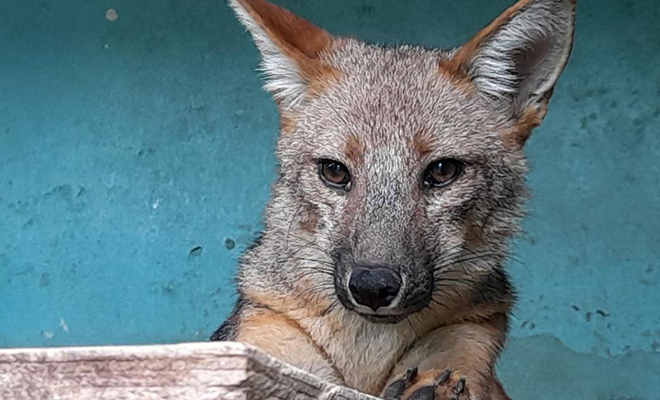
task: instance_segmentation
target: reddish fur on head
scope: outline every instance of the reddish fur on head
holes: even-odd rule
[[[339,72],[320,59],[323,53],[331,50],[336,43],[335,39],[324,30],[313,25],[307,21],[282,8],[263,0],[235,0],[232,5],[244,22],[249,27],[254,27],[252,31],[262,51],[272,53],[275,49],[295,66],[296,72],[309,95],[317,95],[339,78]],[[284,108],[288,108],[288,104],[276,96],[276,101]],[[265,69],[268,70],[268,64],[265,62]]]

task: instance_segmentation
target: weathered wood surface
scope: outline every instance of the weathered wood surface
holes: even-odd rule
[[[294,367],[282,363],[246,345],[225,342],[167,345],[0,350],[0,400],[165,400],[294,400],[377,400],[349,389],[330,384]]]

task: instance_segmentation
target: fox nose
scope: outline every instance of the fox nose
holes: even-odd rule
[[[369,307],[375,311],[381,307],[386,307],[390,305],[400,290],[402,281],[400,275],[388,268],[376,267],[357,267],[353,269],[349,282],[349,289],[355,300],[358,304]]]

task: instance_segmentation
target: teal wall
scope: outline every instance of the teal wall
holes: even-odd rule
[[[262,211],[276,170],[272,153],[278,127],[277,114],[255,71],[258,53],[221,0],[58,0],[0,0],[0,347],[157,343],[205,340],[229,310],[233,299],[232,276],[239,254],[259,230]],[[534,170],[528,179],[535,194],[510,269],[521,294],[513,321],[512,339],[499,369],[515,399],[660,399],[660,160],[660,3],[656,0],[580,0],[575,53],[558,87],[545,125],[536,132],[527,149]],[[351,34],[377,42],[410,42],[432,46],[450,46],[464,41],[509,4],[509,0],[286,0],[278,1],[338,34]],[[109,7],[117,10],[118,19],[112,23],[104,17]]]

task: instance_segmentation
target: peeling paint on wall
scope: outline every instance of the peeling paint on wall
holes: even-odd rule
[[[604,400],[639,399],[660,400],[660,380],[657,375],[660,370],[660,352],[632,351],[624,355],[604,357],[576,352],[567,347],[556,337],[548,335],[538,335],[520,339],[511,340],[502,358],[498,371],[513,399],[533,398],[538,400],[583,399]]]
[[[106,20],[110,21],[111,22],[115,22],[119,17],[117,12],[115,9],[109,8],[111,9],[106,10],[105,15]]]

